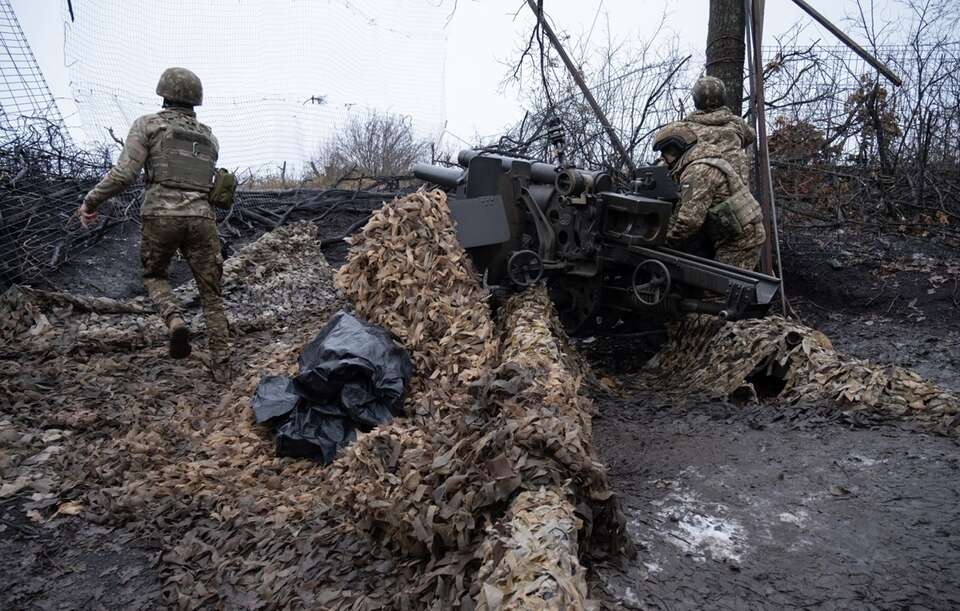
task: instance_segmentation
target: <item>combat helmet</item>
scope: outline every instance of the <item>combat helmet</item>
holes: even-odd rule
[[[696,109],[707,111],[714,110],[724,105],[726,93],[725,86],[722,80],[713,76],[703,76],[697,80],[692,89],[692,96]]]
[[[201,81],[197,75],[188,69],[177,67],[172,67],[165,70],[160,77],[156,89],[156,94],[171,102],[177,102],[191,106],[198,106],[202,104],[203,94]]]
[[[654,140],[653,151],[660,152],[669,147],[676,147],[681,154],[685,152],[697,142],[697,135],[690,127],[683,122],[675,122],[669,124],[658,131],[655,136]]]

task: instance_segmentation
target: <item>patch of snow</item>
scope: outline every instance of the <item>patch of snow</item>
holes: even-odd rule
[[[675,537],[671,538],[674,544],[686,552],[693,554],[709,555],[717,560],[732,560],[736,562],[740,561],[742,553],[740,546],[742,539],[742,527],[734,520],[723,519],[717,516],[690,514],[680,519],[677,526],[682,538]]]
[[[800,510],[793,513],[787,512],[783,512],[778,515],[778,519],[782,522],[792,524],[798,527],[802,527],[806,521],[808,514],[805,510]]]
[[[622,596],[623,602],[628,604],[639,605],[640,601],[633,589],[628,585],[623,592]]]
[[[683,551],[692,555],[694,559],[704,561],[707,555],[719,561],[730,560],[739,563],[746,550],[744,529],[739,521],[725,516],[729,508],[722,504],[703,502],[694,493],[678,491],[669,495],[659,502],[651,502],[654,506],[658,507],[657,516],[659,522],[666,529],[663,533],[665,539]]]
[[[852,464],[867,467],[873,466],[884,461],[870,458],[868,457],[856,454],[851,454],[848,459],[842,461],[846,464]]]

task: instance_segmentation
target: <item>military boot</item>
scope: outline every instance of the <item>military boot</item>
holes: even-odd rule
[[[230,357],[225,353],[214,351],[210,355],[210,364],[209,366],[211,374],[215,382],[225,385],[229,384],[233,381],[234,373]]]
[[[174,359],[183,359],[191,355],[190,334],[189,329],[183,319],[177,315],[169,317],[167,325],[169,332],[169,356]]]

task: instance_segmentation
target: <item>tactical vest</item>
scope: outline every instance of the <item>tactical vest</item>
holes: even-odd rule
[[[761,210],[759,204],[740,178],[737,172],[730,163],[723,159],[717,158],[704,158],[693,161],[689,164],[702,164],[710,166],[722,172],[727,181],[731,194],[728,198],[710,207],[707,214],[705,229],[708,235],[715,243],[733,240],[741,236],[748,225],[757,221],[761,218]]]
[[[152,182],[175,188],[206,193],[210,191],[213,181],[218,153],[217,148],[208,132],[191,117],[176,114],[166,120],[166,126],[160,134],[160,154],[150,158],[148,179]]]

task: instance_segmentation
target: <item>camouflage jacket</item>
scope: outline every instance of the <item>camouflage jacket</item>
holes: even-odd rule
[[[166,108],[157,113],[143,116],[134,121],[117,162],[98,184],[85,196],[84,203],[94,211],[105,201],[121,192],[134,182],[151,157],[160,155],[160,137],[173,118],[183,121],[192,122],[194,128],[208,134],[217,150],[218,144],[209,127],[197,121],[194,111],[183,108]],[[215,219],[215,213],[207,198],[207,193],[176,188],[153,182],[148,172],[145,182],[144,200],[141,210],[141,216],[185,217],[201,217]]]
[[[714,146],[719,149],[719,157],[725,159],[736,169],[744,184],[750,184],[749,164],[746,149],[755,143],[755,131],[741,118],[733,113],[726,107],[710,111],[695,111],[687,116],[684,120],[689,127],[696,133],[699,142]]]
[[[680,184],[680,203],[675,207],[668,229],[667,240],[674,243],[681,242],[693,237],[701,230],[711,207],[729,198],[732,193],[727,179],[719,169],[702,163],[692,164],[697,159],[722,158],[721,150],[715,146],[699,142],[682,156],[673,169],[673,178]]]

